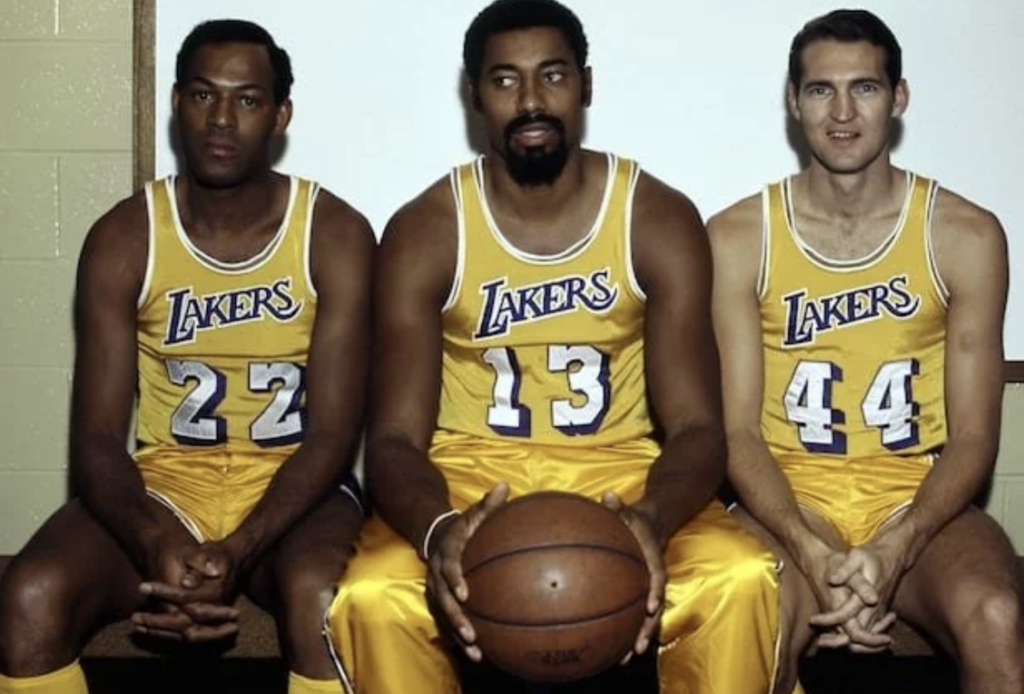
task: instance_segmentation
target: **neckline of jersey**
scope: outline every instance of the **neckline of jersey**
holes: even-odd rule
[[[289,197],[285,212],[278,230],[262,249],[249,258],[241,261],[233,262],[222,261],[202,251],[190,239],[181,221],[175,186],[176,176],[169,176],[165,183],[170,204],[171,214],[178,239],[187,251],[196,261],[214,271],[227,274],[241,274],[253,271],[264,265],[273,257],[283,241],[291,220],[297,196],[298,185],[295,176],[289,176]]]
[[[831,258],[817,251],[804,240],[797,227],[792,195],[792,176],[785,178],[783,184],[784,216],[788,232],[794,243],[807,260],[818,267],[829,271],[848,272],[861,270],[871,267],[884,259],[895,245],[905,226],[914,192],[917,175],[908,171],[906,175],[904,198],[898,218],[893,228],[877,246],[862,257],[847,260]]]
[[[524,251],[513,244],[500,229],[492,214],[487,196],[483,168],[484,156],[478,157],[473,166],[474,180],[481,206],[482,212],[490,232],[499,245],[509,254],[524,262],[534,264],[555,264],[567,262],[577,257],[586,250],[597,237],[604,222],[611,199],[619,159],[610,153],[606,152],[607,169],[602,201],[592,226],[583,237],[563,250],[553,254],[537,254]]]

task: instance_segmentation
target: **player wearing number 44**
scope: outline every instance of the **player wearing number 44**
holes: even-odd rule
[[[719,374],[710,313],[710,251],[700,218],[686,197],[645,173],[633,161],[580,148],[583,112],[592,100],[586,41],[577,16],[552,0],[499,0],[479,13],[466,34],[464,56],[470,96],[491,145],[486,155],[453,171],[395,214],[384,235],[375,283],[377,361],[368,440],[368,478],[378,514],[369,520],[329,616],[330,633],[341,663],[360,694],[436,694],[457,692],[460,686],[444,643],[450,636],[473,661],[483,657],[461,604],[466,597],[460,559],[468,536],[506,497],[542,490],[566,490],[602,500],[616,509],[643,547],[651,575],[647,619],[635,639],[635,653],[657,648],[662,692],[765,694],[771,687],[777,640],[777,579],[775,558],[712,499],[724,476],[725,444],[720,418]],[[430,600],[441,610],[438,623],[427,608]],[[665,431],[661,444],[654,437],[656,423]]]
[[[73,403],[71,473],[80,494],[48,520],[4,573],[0,594],[0,693],[79,694],[87,690],[76,657],[91,633],[105,622],[132,615],[138,631],[156,638],[195,641],[219,639],[238,631],[234,598],[242,590],[275,615],[290,669],[290,693],[342,691],[322,633],[323,616],[362,520],[357,491],[342,484],[361,425],[369,347],[369,277],[375,239],[361,215],[313,182],[280,175],[270,169],[270,155],[291,117],[289,56],[258,26],[233,20],[201,24],[187,37],[179,53],[173,106],[186,174],[154,182],[101,218],[90,232],[80,260],[76,309],[77,341]],[[138,388],[138,447],[133,459],[124,448]]]
[[[715,268],[714,314],[722,361],[730,476],[759,533],[792,560],[783,576],[784,631],[789,634],[782,678],[791,685],[797,659],[818,632],[817,644],[870,652],[888,647],[893,613],[924,630],[958,660],[962,692],[1024,692],[1024,643],[1016,559],[1007,539],[993,520],[970,504],[990,476],[996,458],[1003,387],[1002,326],[1008,276],[1005,237],[996,217],[924,178],[890,164],[891,128],[908,106],[909,90],[901,75],[900,47],[888,27],[865,11],[837,11],[809,22],[794,39],[790,55],[788,106],[812,153],[809,168],[726,210],[710,222]]]

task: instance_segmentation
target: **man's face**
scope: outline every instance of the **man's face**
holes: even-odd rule
[[[550,27],[537,27],[496,34],[487,40],[480,79],[474,88],[478,109],[484,117],[490,143],[495,154],[503,159],[512,177],[522,185],[550,185],[561,173],[570,152],[580,145],[583,111],[590,101],[590,74],[578,68],[573,53],[560,30]]]
[[[820,40],[806,46],[801,56],[804,71],[799,89],[789,85],[787,99],[791,114],[801,125],[807,142],[815,159],[827,170],[834,173],[855,173],[861,171],[888,151],[892,120],[905,112],[909,91],[902,80],[894,87],[890,85],[885,72],[886,51],[865,41],[851,42]]]
[[[173,96],[174,113],[188,171],[203,185],[215,188],[224,188],[238,185],[269,166],[270,141],[286,129],[291,113],[291,102],[275,105],[273,93],[273,72],[266,49],[260,45],[244,43],[224,43],[204,45],[194,54],[183,82],[176,86]]]

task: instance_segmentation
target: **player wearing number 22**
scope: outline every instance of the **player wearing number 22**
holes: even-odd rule
[[[189,641],[220,640],[239,629],[234,600],[243,591],[275,615],[288,661],[290,694],[342,691],[322,633],[323,614],[362,521],[358,493],[344,482],[361,425],[369,348],[369,278],[375,239],[361,215],[313,182],[273,172],[270,155],[291,119],[289,57],[260,26],[225,19],[196,26],[180,48],[173,98],[175,122],[184,154],[185,172],[150,184],[103,217],[90,232],[80,261],[77,302],[78,332],[72,430],[72,472],[81,493],[46,522],[4,574],[0,596],[0,693],[83,694],[86,685],[75,657],[95,628],[131,614],[137,630],[155,638]],[[125,446],[137,392],[137,447],[133,460]]]
[[[775,664],[778,595],[775,559],[713,499],[725,469],[717,362],[710,317],[710,253],[702,223],[688,200],[626,159],[581,148],[579,138],[591,85],[582,26],[568,9],[550,0],[500,0],[483,10],[467,31],[464,53],[471,97],[484,121],[492,147],[485,156],[457,168],[396,214],[384,235],[375,290],[378,355],[367,453],[369,480],[378,515],[368,521],[328,619],[340,663],[360,694],[449,694],[461,688],[445,643],[450,637],[473,661],[484,657],[461,605],[465,595],[460,559],[466,540],[504,498],[542,490],[564,490],[606,501],[641,541],[652,577],[645,624],[635,636],[635,652],[657,647],[662,692],[766,694]],[[662,443],[654,438],[655,421],[665,429]],[[438,606],[436,623],[427,600]]]
[[[970,503],[991,474],[997,449],[1002,391],[1002,323],[1007,287],[1006,241],[996,217],[929,179],[893,166],[888,158],[892,124],[909,106],[909,89],[900,74],[900,45],[883,21],[866,11],[837,11],[811,21],[794,39],[790,57],[789,110],[802,130],[812,155],[807,169],[726,210],[710,222],[715,261],[715,321],[722,357],[731,477],[759,532],[792,560],[782,578],[786,651],[782,680],[793,682],[797,658],[813,637],[811,626],[826,630],[818,645],[872,651],[887,648],[894,613],[923,629],[959,660],[962,692],[1024,692],[1024,647],[1016,557],[997,524]]]

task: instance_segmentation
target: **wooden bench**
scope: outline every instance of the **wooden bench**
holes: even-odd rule
[[[123,621],[105,627],[90,641],[83,654],[85,665],[91,681],[95,678],[118,684],[95,687],[95,692],[101,694],[106,691],[123,691],[123,678],[119,680],[120,672],[130,679],[139,677],[139,672],[147,672],[146,678],[154,677],[153,672],[173,675],[172,667],[155,660],[180,651],[180,647],[163,645],[160,641],[147,642],[132,636],[130,622]],[[256,671],[261,679],[271,678],[276,686],[259,691],[280,691],[280,651],[272,618],[244,597],[239,600],[240,613],[239,634],[235,640],[218,645],[215,654],[227,659],[225,666],[230,668],[232,662],[239,662],[238,672],[253,672],[253,663],[261,664]],[[933,672],[940,661],[929,644],[907,625],[899,624],[893,630],[895,646],[887,661],[895,661],[901,665],[914,662],[919,670]],[[843,659],[828,655],[810,659],[817,680],[833,680],[833,673],[858,673],[864,670],[860,665],[865,659]],[[857,688],[833,690],[827,687],[808,687],[808,694],[819,692],[858,692]],[[10,557],[0,557],[0,574],[4,569]],[[890,690],[894,692],[932,691],[909,688]],[[904,678],[915,677],[904,669]]]

